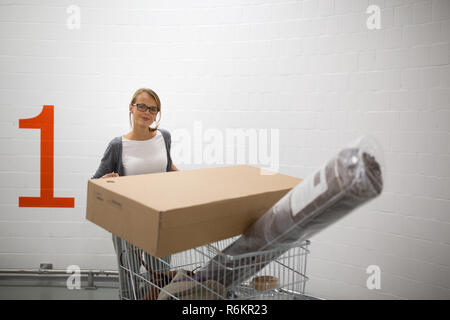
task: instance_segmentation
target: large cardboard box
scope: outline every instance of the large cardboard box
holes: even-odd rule
[[[247,165],[236,165],[224,167],[148,174],[110,178],[91,179],[88,181],[86,218],[96,224],[149,253],[158,257],[164,256],[241,234],[290,190],[303,180],[279,173],[269,174],[261,174],[261,169]]]

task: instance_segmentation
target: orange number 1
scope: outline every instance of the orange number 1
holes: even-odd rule
[[[19,119],[19,128],[37,129],[41,129],[41,146],[40,151],[41,155],[40,164],[40,197],[19,197],[19,207],[74,207],[74,198],[55,198],[53,194],[54,192],[54,138],[54,105],[44,105],[41,113],[37,117],[26,119]]]

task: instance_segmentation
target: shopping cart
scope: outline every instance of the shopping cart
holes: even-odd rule
[[[210,300],[225,299],[229,300],[236,299],[243,300],[304,299],[305,287],[307,279],[306,268],[309,240],[275,249],[234,256],[224,255],[222,251],[239,237],[234,237],[191,249],[162,258],[154,257],[117,236],[113,236],[118,261],[120,288],[120,299],[133,300],[175,299]]]

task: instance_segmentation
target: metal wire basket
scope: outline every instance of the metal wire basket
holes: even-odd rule
[[[238,237],[231,238],[177,253],[167,257],[161,258],[154,257],[139,249],[122,239],[113,236],[118,260],[120,287],[120,299],[145,300],[183,299],[196,300],[212,300],[223,299],[230,300],[289,299],[303,299],[307,279],[306,268],[309,240],[302,243],[296,243],[286,247],[234,256],[225,255],[221,251],[235,241]]]

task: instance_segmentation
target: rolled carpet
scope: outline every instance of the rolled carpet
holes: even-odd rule
[[[213,279],[220,282],[226,287],[239,284],[258,272],[272,261],[300,242],[307,239],[332,224],[358,207],[377,196],[381,193],[383,185],[381,165],[372,151],[376,150],[375,141],[367,137],[359,140],[356,146],[343,149],[320,169],[292,189],[243,233],[242,236],[209,261],[203,268],[196,272],[197,279]],[[244,255],[250,253],[256,253],[238,260],[236,256]],[[260,255],[256,254],[266,250],[268,254]],[[238,270],[234,267],[239,264]]]

